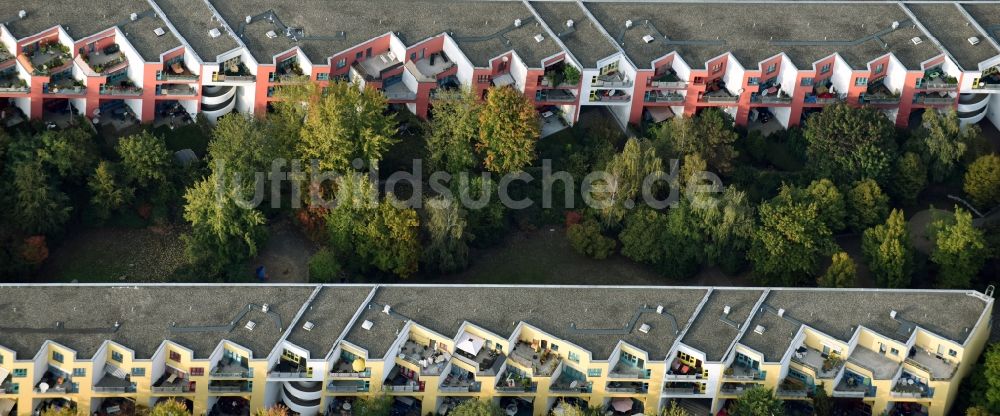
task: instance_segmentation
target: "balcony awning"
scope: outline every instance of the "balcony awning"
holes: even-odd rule
[[[9,370],[6,369],[2,367],[0,367],[0,382],[2,382],[9,374]],[[6,413],[0,412],[0,414],[4,414]]]
[[[668,107],[650,107],[646,109],[649,113],[651,120],[655,123],[659,123],[675,116],[674,112]]]
[[[495,87],[500,87],[514,84],[515,82],[512,76],[508,73],[501,75],[492,79],[492,82]]]
[[[17,402],[11,399],[0,399],[0,414],[6,415],[9,414]]]
[[[484,339],[475,335],[464,332],[460,338],[457,348],[475,357],[481,350],[485,342]]]

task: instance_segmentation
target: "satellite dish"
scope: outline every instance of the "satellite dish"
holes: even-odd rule
[[[38,386],[38,388],[40,393],[44,393],[50,388],[49,384],[45,382],[41,382]]]

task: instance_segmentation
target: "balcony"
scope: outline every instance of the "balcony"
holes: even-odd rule
[[[186,84],[161,84],[156,87],[156,95],[161,96],[194,96],[197,94],[197,90],[191,86]]]
[[[119,96],[141,96],[143,89],[134,85],[130,82],[129,81],[112,84],[102,84],[99,91],[100,95]]]
[[[804,345],[796,350],[792,357],[793,361],[807,367],[812,369],[820,379],[832,379],[836,377],[845,361],[835,353],[825,354],[817,350]]]
[[[211,371],[209,375],[212,378],[252,378],[253,376],[252,370],[245,365],[238,359],[230,357],[223,357],[215,367]]]
[[[656,75],[648,81],[648,86],[651,88],[674,89],[683,89],[687,87],[687,83],[679,79],[676,74],[672,69],[667,69],[667,71]]]
[[[558,354],[548,349],[540,349],[520,340],[515,346],[510,356],[510,359],[522,367],[531,369],[534,376],[541,377],[548,377],[552,375],[559,363],[561,359]]]
[[[330,377],[335,378],[367,378],[371,377],[371,371],[370,367],[366,367],[361,371],[355,371],[354,363],[360,360],[359,365],[364,364],[364,360],[355,356],[342,354],[340,358],[333,365],[331,370]]]
[[[420,392],[424,391],[424,384],[415,373],[402,367],[397,365],[391,371],[386,378],[383,387],[383,391],[390,392]]]
[[[545,68],[544,75],[538,80],[538,86],[544,88],[573,88],[579,85],[581,74],[579,70],[574,67],[565,64],[565,62],[561,62]]]
[[[178,375],[179,372],[173,372],[168,369],[154,384],[151,388],[152,393],[157,393],[174,394],[195,392],[195,385],[185,376]]]
[[[136,389],[135,384],[131,382],[127,374],[122,370],[110,364],[106,364],[105,373],[101,379],[93,386],[94,393],[135,393]]]
[[[1000,66],[995,66],[986,70],[983,74],[973,86],[974,89],[979,89],[996,90],[1000,89]]]
[[[753,368],[751,368],[737,362],[734,362],[731,366],[724,371],[723,379],[741,381],[760,381],[765,379],[765,373]]]
[[[741,383],[723,383],[720,389],[720,394],[731,395],[741,395],[746,390],[753,388],[753,386]]]
[[[481,391],[481,383],[477,382],[474,374],[465,370],[458,366],[453,366],[450,373],[444,379],[439,388],[440,393],[460,393],[477,392]]]
[[[276,70],[270,74],[269,82],[276,83],[284,83],[298,80],[305,75],[296,58],[291,58],[278,63]]]
[[[834,388],[833,397],[857,398],[874,397],[876,393],[876,387],[872,386],[869,378],[857,374],[846,369],[840,383]]]
[[[914,96],[913,101],[916,104],[921,104],[931,106],[948,106],[953,105],[956,101],[956,97],[951,97],[946,94],[932,93],[925,94],[923,93],[919,93]]]
[[[251,391],[249,382],[243,381],[211,381],[208,386],[208,391],[211,393],[232,393],[249,392]]]
[[[327,386],[327,391],[334,393],[345,393],[368,392],[368,383],[361,381],[331,381]]]
[[[68,375],[51,366],[43,375],[41,379],[35,386],[34,391],[37,393],[74,393],[78,392],[77,386]]]
[[[922,380],[918,377],[905,371],[903,371],[899,379],[892,388],[889,396],[896,398],[908,398],[912,399],[929,398],[933,398],[934,391]]]
[[[680,382],[668,382],[664,384],[663,393],[670,395],[704,394],[704,383]]]
[[[718,91],[713,93],[707,93],[701,97],[700,102],[705,103],[720,103],[733,104],[738,102],[739,97],[732,95],[727,92],[723,90]]]
[[[954,91],[958,86],[958,79],[943,72],[943,70],[939,67],[929,69],[924,72],[924,77],[918,80],[916,87],[918,90],[931,91]]]
[[[631,393],[640,394],[648,392],[648,385],[641,382],[626,382],[615,381],[607,383],[606,390],[609,393]]]
[[[463,361],[472,365],[477,368],[476,376],[496,376],[506,359],[506,355],[501,352],[494,349],[480,348],[477,353],[474,348],[471,352],[476,352],[475,356],[463,348],[463,343],[459,343],[455,356]]]
[[[933,380],[951,380],[956,370],[956,365],[928,351],[914,347],[909,356],[904,362],[928,373]]]
[[[436,81],[438,76],[456,65],[448,59],[447,55],[442,52],[430,54],[428,57],[420,59],[414,62],[414,69],[418,72],[412,74],[421,82],[425,82]]]
[[[409,338],[399,350],[398,357],[403,360],[415,365],[419,367],[421,375],[440,375],[450,359],[450,355],[442,351],[431,349],[430,346],[424,345],[410,339]]]
[[[863,347],[858,346],[854,350],[847,361],[870,371],[876,380],[889,380],[895,376],[901,364],[884,355]]]
[[[524,374],[513,368],[508,368],[498,379],[497,385],[495,387],[498,392],[534,392],[537,388],[537,383],[532,382],[532,380]]]
[[[658,91],[650,91],[645,93],[644,97],[644,101],[648,103],[682,103],[685,101],[685,97],[681,94],[677,93],[665,93]]]
[[[591,390],[591,383],[587,381],[587,377],[580,372],[568,366],[564,365],[558,377],[554,379],[549,387],[550,391],[564,393],[589,393]]]
[[[11,68],[6,70],[0,71],[0,93],[26,93],[30,92],[30,88],[25,80],[21,79],[14,68]]]
[[[367,82],[383,79],[383,75],[387,72],[400,68],[403,64],[391,51],[364,60],[353,63],[351,67],[352,76],[357,76],[362,78]]]
[[[596,90],[591,92],[590,101],[595,102],[626,102],[630,100],[631,96],[623,90]]]
[[[893,104],[898,104],[900,100],[899,93],[891,91],[884,84],[884,77],[883,79],[869,84],[868,88],[866,93],[862,94],[861,99],[862,103],[878,105]]]
[[[37,48],[27,57],[29,65],[32,67],[33,75],[45,76],[53,73],[57,73],[69,68],[72,64],[72,58],[68,47],[57,42],[50,42],[40,41]]]
[[[417,94],[415,91],[411,91],[403,82],[395,82],[390,85],[383,87],[382,91],[388,101],[412,101],[416,100]]]
[[[784,379],[778,387],[777,394],[779,397],[798,398],[807,398],[813,390],[813,387],[808,385],[800,379],[789,376]]]
[[[221,72],[219,71],[213,72],[212,77],[213,82],[256,82],[256,76],[250,73],[249,69],[240,61],[237,59],[228,61],[221,66]]]
[[[94,52],[81,57],[94,72],[103,75],[111,74],[123,70],[128,66],[128,62],[124,53],[120,52],[117,45],[112,45],[99,52]]]
[[[198,75],[193,73],[183,64],[183,60],[179,59],[175,59],[164,64],[164,69],[157,71],[156,78],[159,81],[196,81],[200,78]]]
[[[618,71],[615,71],[593,77],[591,86],[597,88],[628,88],[632,86],[632,81],[626,78],[624,74]]]
[[[575,102],[577,98],[570,90],[552,89],[548,90],[540,90],[536,91],[535,102]]]
[[[4,66],[8,63],[14,61],[16,57],[12,54],[10,52],[4,45],[0,45],[0,66]]]
[[[751,102],[765,104],[790,104],[793,98],[789,96],[782,91],[779,90],[776,95],[761,95],[755,94],[751,96]]]
[[[608,378],[619,379],[648,379],[647,371],[643,368],[637,367],[635,363],[625,360],[619,359],[608,375]]]

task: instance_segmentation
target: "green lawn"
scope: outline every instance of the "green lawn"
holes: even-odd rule
[[[99,229],[83,229],[70,233],[68,238],[57,246],[51,248],[50,258],[39,273],[40,280],[50,282],[70,282],[74,280],[82,282],[162,282],[168,280],[175,270],[186,264],[183,245],[179,238],[181,230],[169,228],[158,229],[150,228],[101,228]]]
[[[150,130],[155,135],[164,138],[167,148],[171,151],[175,152],[184,149],[190,148],[200,157],[205,154],[210,137],[205,133],[201,127],[193,123],[172,130],[166,126],[161,126]]]

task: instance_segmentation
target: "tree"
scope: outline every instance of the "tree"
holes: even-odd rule
[[[689,412],[678,404],[675,400],[671,400],[669,404],[662,409],[659,416],[691,416]]]
[[[759,385],[742,392],[743,393],[733,406],[732,414],[743,416],[784,416],[784,411],[783,402],[774,396],[773,391],[769,388]]]
[[[954,168],[965,153],[971,141],[979,135],[979,127],[974,125],[963,128],[956,111],[952,110],[943,115],[937,111],[929,110],[923,113],[923,143],[932,178],[936,183],[944,180],[953,172]]]
[[[453,174],[471,170],[479,164],[475,150],[475,143],[479,136],[481,110],[483,106],[471,91],[466,90],[461,92],[444,92],[437,95],[433,103],[432,118],[430,125],[430,133],[427,138],[428,160],[429,167],[433,170],[443,170]]]
[[[92,193],[90,201],[96,212],[97,217],[102,220],[108,219],[111,213],[129,202],[133,196],[134,191],[132,188],[119,184],[116,177],[116,173],[110,162],[101,160],[88,180],[88,187]]]
[[[59,231],[68,219],[72,209],[68,196],[56,188],[50,181],[49,176],[43,168],[41,162],[37,161],[20,161],[11,166],[12,174],[12,180],[11,209],[9,213],[13,224],[21,230],[30,234],[43,234]]]
[[[914,268],[912,247],[910,247],[909,236],[903,211],[894,209],[884,224],[877,225],[865,231],[862,238],[862,251],[871,272],[880,287],[893,288],[905,288],[909,286],[912,272]]]
[[[480,129],[476,148],[483,157],[485,169],[495,173],[504,174],[517,172],[529,165],[535,157],[535,144],[540,134],[537,112],[533,104],[518,91],[510,87],[490,89],[480,115]]]
[[[716,197],[705,194],[697,194],[691,204],[692,211],[703,239],[704,257],[705,263],[709,265],[719,265],[728,273],[735,273],[743,264],[755,226],[754,208],[750,204],[745,193],[731,186],[725,189],[720,197]],[[713,198],[713,203],[706,203],[706,198]]]
[[[251,414],[254,416],[289,416],[289,409],[281,404],[277,404],[273,406],[268,408],[260,408],[256,410]]]
[[[500,241],[506,233],[506,209],[499,197],[497,184],[487,177],[476,176],[466,181],[460,180],[452,181],[452,193],[467,209],[466,215],[467,230],[472,236],[469,240],[470,245],[481,248],[489,246]],[[477,205],[474,201],[486,201]]]
[[[471,399],[462,402],[449,412],[450,415],[457,416],[502,416],[505,414],[499,405],[488,399],[486,400]]]
[[[827,393],[824,383],[822,383],[816,387],[812,402],[815,416],[832,416],[833,412],[833,400]]]
[[[668,277],[675,278],[688,277],[696,273],[701,267],[703,258],[702,237],[691,208],[687,203],[683,202],[676,207],[664,212],[646,208],[634,211],[627,217],[625,226],[620,235],[623,255],[636,261],[653,265],[659,272]]]
[[[683,117],[673,118],[669,121],[661,124],[653,130],[652,136],[662,158],[679,158],[691,154],[697,154],[712,168],[723,174],[732,173],[732,161],[739,155],[734,146],[739,136],[732,128],[733,122],[731,118],[721,110],[711,108],[704,111],[696,117]]]
[[[984,407],[980,406],[973,407],[969,407],[966,411],[966,416],[992,416],[994,415]]]
[[[391,407],[393,402],[393,398],[383,394],[382,395],[366,397],[361,397],[355,401],[352,411],[353,416],[389,416]]]
[[[1000,204],[1000,157],[995,154],[988,154],[980,157],[973,163],[969,167],[965,175],[963,189],[977,206],[985,209],[989,209]]]
[[[358,158],[374,167],[390,146],[399,140],[395,138],[396,122],[392,115],[385,112],[387,106],[385,97],[378,90],[371,88],[359,89],[356,85],[345,82],[334,82],[329,85],[324,92],[310,102],[300,134],[298,145],[298,152],[303,159],[316,160],[319,170],[345,173],[353,170],[352,162]]]
[[[237,113],[232,113],[221,117],[212,131],[212,139],[208,145],[208,156],[211,169],[220,175],[223,171],[216,171],[221,167],[226,173],[239,175],[243,186],[249,187],[254,185],[254,175],[258,172],[265,173],[269,172],[273,161],[278,158],[292,158],[292,150],[284,147],[283,143],[273,134],[267,123],[257,118]]]
[[[804,131],[807,142],[807,154],[810,165],[820,177],[832,178],[848,183],[862,179],[882,180],[888,175],[896,147],[894,126],[879,110],[871,107],[854,108],[844,104],[829,106],[811,118]]]
[[[768,283],[790,286],[796,286],[804,276],[815,276],[822,257],[830,254],[835,246],[830,230],[820,218],[818,208],[815,202],[787,201],[779,196],[759,206],[760,227],[754,232],[748,256],[758,276]]]
[[[416,211],[409,208],[396,208],[402,205],[390,192],[383,201],[378,202],[376,188],[365,175],[348,175],[340,177],[336,180],[336,206],[329,211],[326,221],[332,249],[340,255],[342,260],[364,271],[372,268],[406,278],[416,272],[420,255],[420,243],[418,238],[419,222]]]
[[[191,414],[186,405],[181,401],[172,399],[168,399],[158,403],[149,411],[149,416],[186,416]]]
[[[465,217],[465,212],[460,206],[459,201],[438,197],[427,201],[425,208],[427,221],[423,224],[428,237],[423,254],[423,261],[428,270],[439,273],[452,273],[465,269],[468,265],[469,248],[467,242],[469,236],[466,232],[467,223]]]
[[[810,183],[808,187],[803,189],[787,186],[782,186],[778,197],[790,202],[798,200],[799,201],[815,203],[819,212],[820,219],[833,233],[843,230],[846,226],[845,221],[847,214],[846,202],[843,195],[833,182],[827,179],[820,179]]]
[[[40,416],[83,416],[84,414],[76,409],[68,406],[62,407],[49,406],[40,412]]]
[[[644,180],[654,173],[663,171],[662,161],[657,155],[655,150],[649,142],[633,138],[627,141],[621,153],[614,155],[605,168],[607,175],[595,182],[591,194],[595,200],[599,201],[597,211],[604,225],[609,228],[617,227],[625,216],[626,212],[632,207],[637,206],[643,191]]]
[[[848,191],[846,195],[847,211],[847,224],[853,231],[860,232],[883,221],[889,212],[889,199],[874,180],[866,179],[856,183]]]
[[[1000,343],[994,343],[989,346],[984,355],[982,361],[982,373],[984,374],[986,383],[983,396],[980,403],[974,403],[984,407],[991,412],[996,413],[1000,413]]]
[[[897,159],[891,183],[889,190],[892,192],[893,196],[905,204],[914,204],[919,194],[925,187],[928,175],[926,166],[918,154],[911,152],[906,152]]]
[[[617,244],[614,239],[607,237],[602,234],[600,225],[594,220],[589,218],[580,223],[574,224],[567,228],[567,236],[571,246],[578,252],[589,257],[597,259],[604,259],[613,254]]]
[[[184,196],[186,203],[183,216],[191,225],[191,232],[181,237],[185,245],[187,255],[192,264],[202,268],[210,275],[217,275],[255,256],[266,238],[266,220],[260,212],[242,204],[245,192],[238,184],[223,186],[219,177],[213,174],[190,187]]]
[[[39,142],[37,153],[38,159],[42,161],[47,165],[53,167],[61,178],[79,178],[85,176],[92,168],[97,159],[97,152],[92,135],[89,131],[81,127],[73,127],[62,130],[47,130],[39,134],[36,138]]]
[[[139,188],[148,189],[165,184],[167,181],[172,162],[171,155],[162,139],[154,136],[148,130],[121,139],[117,146],[117,151],[120,156],[125,176],[130,184],[136,184]]]
[[[311,256],[308,263],[309,273],[309,281],[319,283],[328,283],[335,282],[341,271],[341,265],[334,252],[328,248],[324,247]]]
[[[988,253],[986,241],[983,232],[973,227],[971,213],[956,207],[954,222],[950,224],[945,224],[940,220],[933,226],[938,230],[934,237],[935,248],[930,259],[939,266],[938,285],[945,288],[969,288],[973,277],[979,273],[985,263]]]
[[[856,286],[856,267],[854,262],[846,252],[838,252],[832,255],[831,263],[826,272],[820,276],[817,282],[820,287],[835,288],[847,288]]]

